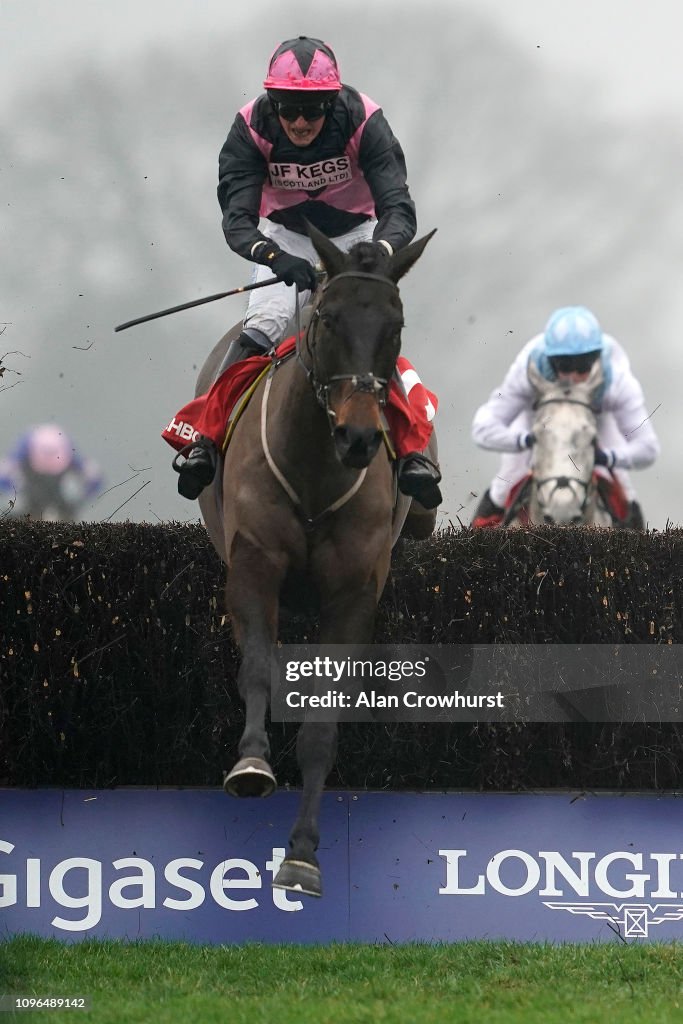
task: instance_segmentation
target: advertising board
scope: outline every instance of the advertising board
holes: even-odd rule
[[[325,895],[319,900],[272,888],[271,882],[286,851],[288,831],[296,815],[299,792],[279,792],[267,801],[231,801],[218,789],[139,789],[107,790],[0,790],[0,930],[4,936],[28,932],[74,941],[88,937],[133,939],[158,937],[210,944],[256,941],[294,943],[448,941],[483,938],[557,942],[670,940],[683,938],[683,800],[671,795],[630,795],[455,793],[327,792],[322,800],[320,860]]]

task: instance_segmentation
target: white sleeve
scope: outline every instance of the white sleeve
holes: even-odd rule
[[[616,467],[624,469],[643,469],[653,464],[660,452],[660,445],[651,420],[651,415],[646,406],[641,385],[633,375],[627,362],[626,366],[615,367],[615,374],[606,394],[603,404],[603,409],[612,413],[620,432],[622,440],[614,449]]]
[[[501,385],[493,390],[487,402],[480,406],[475,414],[472,425],[472,439],[478,446],[490,450],[505,452],[515,452],[519,450],[519,432],[518,425],[512,426],[520,412],[531,409],[534,398],[533,388],[527,376],[527,365],[529,356],[538,339],[534,338],[526,344],[511,366]]]

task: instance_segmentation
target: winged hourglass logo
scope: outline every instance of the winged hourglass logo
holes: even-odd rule
[[[555,910],[564,910],[575,915],[584,915],[596,920],[604,920],[617,927],[624,938],[647,938],[651,926],[658,925],[668,921],[678,921],[683,919],[683,904],[614,903],[582,902],[544,902],[545,907]]]

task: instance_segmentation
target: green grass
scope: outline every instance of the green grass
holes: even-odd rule
[[[0,943],[0,994],[87,995],[92,998],[92,1010],[9,1014],[3,1020],[83,1021],[87,1024],[119,1024],[200,1022],[204,1024],[404,1024],[478,1024],[600,1022],[647,1024],[683,1021],[683,948],[675,944],[558,946],[478,942],[449,945],[364,946],[336,945],[321,947],[251,945],[207,947],[157,941],[131,944],[87,940],[72,946],[28,936]]]

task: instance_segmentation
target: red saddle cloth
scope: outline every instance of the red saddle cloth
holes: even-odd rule
[[[517,512],[521,525],[525,526],[529,525],[528,508],[525,502],[525,497],[524,492],[529,490],[533,475],[529,473],[516,482],[511,488],[508,494],[505,504],[505,509],[506,515],[514,506],[518,506]]]
[[[209,437],[219,449],[223,447],[229,415],[236,403],[262,371],[272,363],[270,356],[252,356],[229,367],[220,375],[208,391],[185,405],[173,418],[161,435],[175,450],[180,450],[200,434]],[[431,419],[438,405],[438,398],[420,382],[415,382],[415,372],[410,362],[400,355],[397,365],[401,375],[411,370],[408,394],[404,393],[395,380],[391,380],[385,413],[395,450],[398,456],[425,449],[432,433]],[[293,351],[296,338],[290,337],[281,343],[276,352],[279,358]]]
[[[612,518],[616,524],[625,521],[629,512],[629,503],[620,481],[612,475],[607,476],[594,471],[593,478],[601,498]],[[527,491],[532,479],[532,475],[528,474],[515,483],[509,492],[506,502],[506,512],[516,505],[521,525],[529,525],[528,508],[526,503]]]

